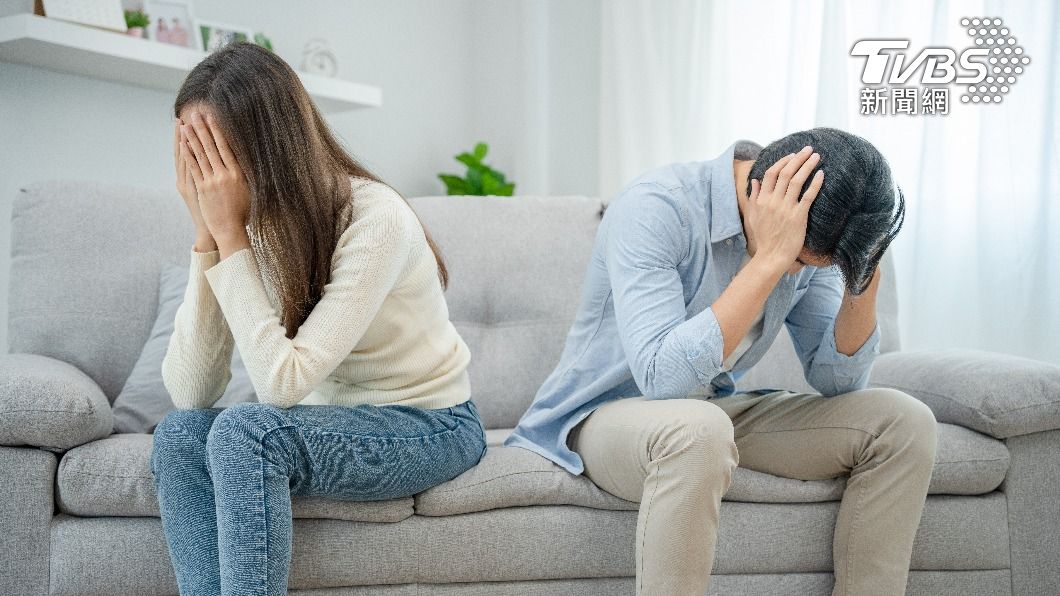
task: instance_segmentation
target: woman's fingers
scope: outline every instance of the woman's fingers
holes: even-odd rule
[[[209,165],[211,172],[226,169],[215,145],[213,135],[200,112],[195,112],[192,116],[192,127],[194,132],[202,147]]]
[[[234,169],[238,167],[237,161],[219,127],[211,114],[207,114],[206,117],[207,124],[213,136],[214,141],[221,159],[226,167],[230,169]]]
[[[180,129],[180,122],[175,120],[174,127],[173,156],[177,176],[182,176],[182,169],[180,161],[180,145],[182,137]]]
[[[212,175],[212,170],[204,149],[200,140],[192,125],[184,124],[183,129],[188,141],[192,156],[198,164],[198,168],[203,175]]]
[[[182,175],[187,188],[193,191],[197,194],[195,183],[190,164],[182,156],[181,160],[182,170],[181,176]]]
[[[197,188],[200,187],[203,180],[203,174],[198,163],[192,155],[187,143],[183,143],[181,151],[184,159],[187,164]]]

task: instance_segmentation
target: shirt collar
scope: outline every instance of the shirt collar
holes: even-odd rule
[[[711,217],[711,243],[742,233],[743,229],[737,202],[737,196],[733,171],[733,158],[754,159],[761,150],[761,146],[749,140],[741,139],[733,143],[720,155],[713,160],[710,189]]]

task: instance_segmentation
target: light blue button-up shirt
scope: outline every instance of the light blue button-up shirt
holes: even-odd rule
[[[723,371],[723,335],[711,306],[737,274],[747,249],[738,207],[732,159],[754,159],[761,146],[741,139],[713,160],[672,164],[648,171],[634,180],[609,204],[600,222],[582,290],[580,304],[556,368],[539,389],[533,402],[504,444],[533,450],[575,474],[583,473],[583,460],[566,445],[569,431],[599,406],[614,399],[642,395],[649,399],[722,397],[736,393],[736,381],[766,353],[784,323],[788,328],[808,383],[824,396],[832,396],[866,387],[871,363],[879,351],[880,325],[851,357],[837,351],[834,334],[835,319],[845,291],[837,267],[805,267],[795,275],[785,273],[766,300],[762,333],[728,372]]]

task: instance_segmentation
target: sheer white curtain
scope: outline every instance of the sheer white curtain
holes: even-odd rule
[[[739,137],[765,144],[788,133],[817,126],[834,126],[867,137],[888,159],[907,199],[907,221],[893,247],[898,273],[903,349],[960,347],[999,351],[1060,363],[1060,5],[1059,1],[1023,3],[898,0],[849,3],[836,0],[781,2],[615,0],[602,6],[600,189],[608,197],[642,170],[670,161],[710,159]],[[1032,61],[999,105],[960,104],[958,87],[951,87],[948,116],[862,116],[858,107],[862,59],[849,57],[850,47],[861,38],[909,38],[912,54],[927,46],[951,46],[959,51],[972,43],[960,21],[961,17],[1000,17]]]

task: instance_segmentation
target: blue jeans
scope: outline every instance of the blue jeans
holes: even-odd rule
[[[485,433],[476,406],[471,400],[450,408],[428,409],[397,405],[377,406],[298,405],[286,409],[259,403],[241,403],[230,407],[170,411],[156,427],[150,461],[160,508],[163,528],[181,595],[285,595],[291,558],[292,528],[291,494],[310,495],[355,501],[380,500],[411,496],[454,477],[477,464],[486,451]]]

